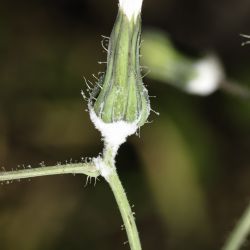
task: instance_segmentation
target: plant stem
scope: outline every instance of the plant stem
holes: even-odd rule
[[[127,234],[129,243],[131,250],[141,250],[141,246],[138,231],[135,222],[134,216],[129,203],[125,192],[118,175],[116,171],[114,171],[112,175],[109,178],[109,184],[112,190],[116,200],[118,206],[121,213]]]
[[[53,166],[44,167],[32,168],[20,170],[10,171],[6,171],[0,172],[0,181],[9,181],[19,179],[30,178],[35,177],[52,175],[67,174],[83,174],[87,175],[91,177],[98,177],[99,175],[99,171],[98,171],[93,163],[76,163],[72,164],[69,164]]]
[[[116,150],[111,147],[105,147],[103,158],[103,160],[107,167],[108,167],[112,170],[110,174],[110,175],[105,178],[109,184],[111,188],[115,198],[121,214],[128,238],[129,245],[131,250],[142,250],[138,232],[135,221],[134,215],[133,213],[125,192],[123,187],[116,170],[114,158],[116,154]]]
[[[223,250],[239,250],[240,248],[243,244],[247,237],[250,232],[250,203],[248,207],[241,218],[235,228],[230,235],[226,243],[222,249]]]

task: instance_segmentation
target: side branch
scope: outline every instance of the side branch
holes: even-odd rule
[[[89,163],[78,163],[61,165],[44,167],[33,168],[20,170],[0,172],[0,181],[7,181],[16,180],[35,177],[52,175],[69,174],[84,174],[90,177],[98,177],[100,174],[93,163],[91,162]]]

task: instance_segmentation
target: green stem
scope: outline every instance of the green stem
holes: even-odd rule
[[[112,190],[118,205],[119,209],[121,213],[127,234],[131,250],[141,250],[141,246],[138,231],[135,222],[134,216],[130,206],[125,192],[118,175],[116,171],[114,171],[112,175],[109,176],[109,184]]]
[[[98,171],[93,163],[75,163],[73,164],[69,164],[53,166],[34,168],[20,170],[10,171],[6,171],[0,172],[0,181],[8,181],[20,179],[51,175],[68,174],[83,174],[87,175],[91,177],[98,177],[99,175],[99,171]]]
[[[116,149],[112,149],[112,147],[106,147],[104,151],[104,155],[103,159],[106,166],[110,168],[112,170],[110,174],[110,175],[105,178],[109,184],[111,188],[115,198],[121,214],[128,238],[129,245],[131,250],[142,250],[138,232],[135,221],[134,215],[133,213],[125,192],[123,187],[116,170],[114,158],[116,153]]]
[[[239,250],[245,241],[250,232],[250,203],[248,207],[239,221],[237,225],[230,235],[225,245],[222,249],[223,250]]]

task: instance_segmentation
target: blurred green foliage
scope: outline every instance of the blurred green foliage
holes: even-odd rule
[[[158,97],[151,99],[152,107],[161,113],[159,117],[152,113],[149,123],[140,130],[140,137],[131,137],[126,145],[122,146],[117,160],[120,174],[135,212],[144,250],[160,249],[177,250],[219,249],[250,198],[250,105],[248,100],[228,95],[220,91],[206,98],[188,95],[158,81],[145,78],[150,94]],[[85,111],[86,103],[81,99],[80,90],[85,90],[83,75],[91,80],[92,74],[104,70],[97,62],[106,60],[100,44],[101,34],[108,35],[115,19],[116,3],[109,1],[85,1],[53,1],[28,2],[2,1],[0,7],[0,165],[10,170],[20,164],[37,166],[41,162],[52,164],[72,158],[78,161],[81,157],[97,155],[102,148],[98,133],[93,127]],[[108,186],[101,180],[84,188],[86,179],[78,176],[47,177],[0,186],[0,246],[1,250],[110,249],[129,249],[121,243],[126,241],[125,232],[121,230],[121,219]],[[220,56],[228,76],[250,86],[249,59],[250,46],[240,47],[239,33],[248,33],[250,24],[249,1],[241,0],[230,4],[226,1],[215,3],[204,0],[199,2],[145,0],[143,20],[144,30],[149,25],[170,33],[176,47],[191,57],[208,50],[213,50]],[[155,53],[149,55],[154,62],[156,54],[161,56],[160,48],[155,48]]]

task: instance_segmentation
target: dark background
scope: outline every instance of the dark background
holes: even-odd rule
[[[156,99],[151,99],[153,109],[160,112],[161,116],[151,115],[151,123],[142,127],[140,137],[133,136],[121,147],[117,161],[117,167],[131,203],[135,205],[136,218],[144,250],[166,249],[171,250],[190,249],[194,250],[219,249],[250,201],[250,104],[248,100],[219,91],[206,98],[188,95],[169,85],[145,78],[150,95],[157,95]],[[92,74],[104,70],[104,66],[96,63],[105,60],[106,55],[101,47],[101,35],[109,36],[117,11],[117,0],[85,0],[9,1],[0,1],[0,165],[9,170],[29,165],[38,166],[43,161],[48,165],[88,156],[96,156],[102,149],[100,136],[91,123],[79,90],[86,89],[83,76],[94,81]],[[125,232],[121,230],[122,221],[108,185],[101,179],[94,185],[85,186],[86,178],[82,176],[54,176],[0,185],[0,250],[108,249],[128,249]],[[240,33],[250,34],[250,0],[221,0],[217,1],[201,0],[145,0],[143,8],[143,30],[154,27],[170,34],[177,47],[191,56],[212,49],[220,56],[228,76],[250,87],[250,46],[242,47]],[[247,242],[243,249],[250,249]]]

